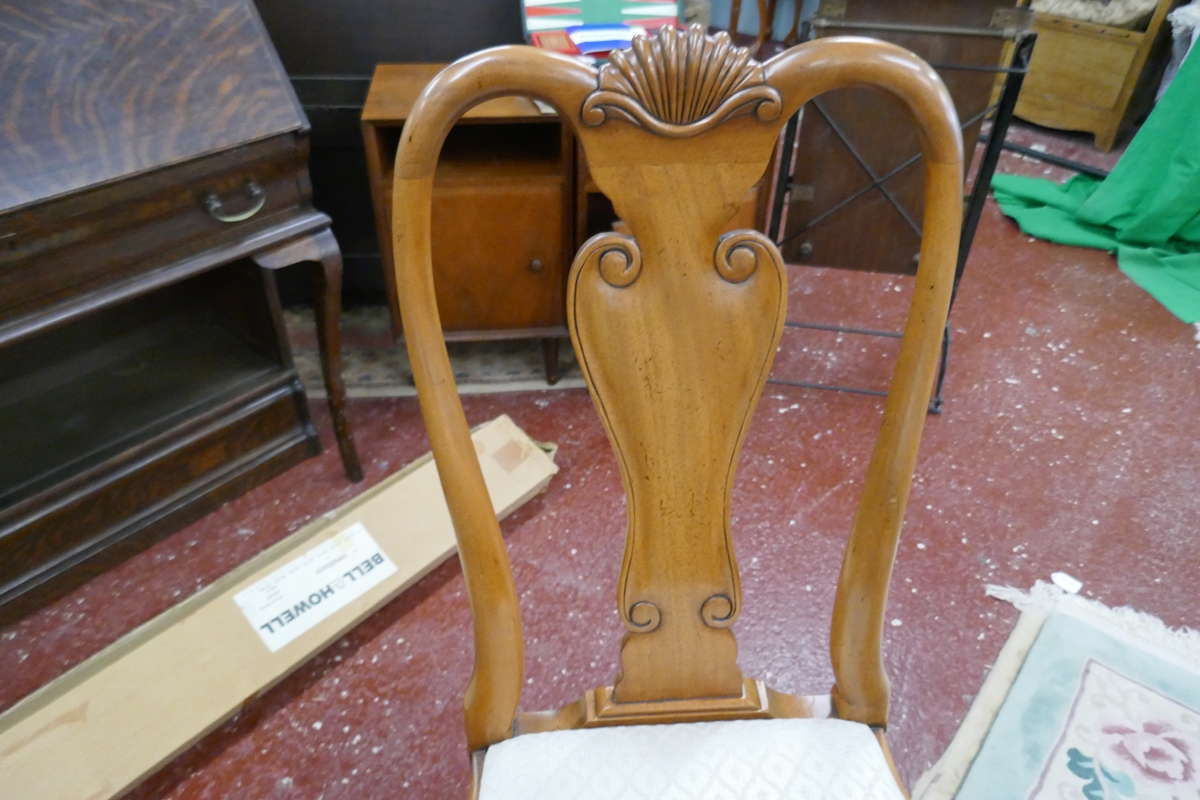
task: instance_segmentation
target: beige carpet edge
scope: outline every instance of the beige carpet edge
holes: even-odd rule
[[[1042,609],[1031,609],[1022,612],[1017,624],[999,653],[981,688],[947,749],[934,765],[917,780],[912,791],[912,800],[952,800],[957,793],[1021,668],[1049,613]]]

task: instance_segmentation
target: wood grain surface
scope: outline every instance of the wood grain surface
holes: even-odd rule
[[[919,135],[902,103],[881,89],[864,86],[830,92],[804,107],[792,180],[802,190],[791,195],[781,249],[787,262],[908,275],[916,274],[915,256],[920,248],[924,174]],[[1001,38],[864,29],[861,34],[887,41],[911,51],[938,69],[963,124],[964,152],[973,152],[997,75],[989,70],[1007,62]],[[991,0],[939,0],[922,4],[919,15],[911,5],[880,0],[857,0],[846,5],[845,20],[860,24],[940,25],[987,29],[998,3]],[[844,35],[836,17],[816,30],[818,38]],[[879,188],[870,188],[875,179],[887,176]],[[870,228],[874,236],[857,235]],[[959,65],[970,69],[938,68]]]
[[[9,0],[0,4],[0,127],[6,144],[0,148],[0,211],[127,176],[307,125],[250,0],[186,0],[178,3],[149,0],[58,1]]]
[[[436,174],[432,216],[433,255],[440,318],[448,340],[542,338],[548,384],[557,381],[557,341],[565,333],[565,274],[574,250],[572,175],[575,149],[571,133],[558,114],[540,108],[529,97],[509,96],[487,100],[467,110],[442,145]],[[439,64],[380,64],[376,69],[361,118],[377,229],[386,274],[391,274],[393,253],[391,227],[395,152],[410,113],[425,87],[446,67]],[[395,335],[401,335],[399,304],[393,281],[386,281]]]
[[[424,88],[447,64],[441,63],[429,64],[380,64],[376,67],[362,114],[363,122],[401,124],[409,117],[414,102]],[[536,119],[546,116],[529,98],[505,97],[483,103],[463,114],[463,121],[513,121],[521,119]]]
[[[311,208],[307,162],[307,123],[250,0],[52,0],[0,0],[0,390],[0,448],[18,468],[0,480],[0,618],[11,621],[320,449],[286,345],[274,278],[245,259],[298,238],[326,232],[325,263],[331,279],[341,266],[327,217]],[[140,324],[137,309],[150,305],[169,318]],[[202,314],[171,300],[182,294],[203,305]],[[127,376],[106,361],[105,353],[132,368]]]

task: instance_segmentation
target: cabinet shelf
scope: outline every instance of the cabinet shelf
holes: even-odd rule
[[[320,450],[288,347],[272,269],[323,257],[327,285],[341,282],[330,218],[312,208],[308,159],[311,128],[252,1],[190,3],[164,31],[159,14],[113,13],[118,3],[48,4],[36,14],[5,14],[5,53],[22,67],[0,71],[0,97],[47,97],[67,74],[74,94],[97,112],[56,124],[60,103],[9,102],[0,113],[6,133],[0,149],[0,483],[0,626],[9,625]],[[337,319],[333,302],[325,318]]]
[[[498,125],[464,125],[452,129],[443,146],[435,176],[435,186],[444,185],[515,183],[564,183],[567,177],[564,170],[559,127],[555,121]],[[390,160],[399,141],[400,129],[387,129],[380,146],[391,156],[383,167],[379,187],[390,202],[395,163]]]
[[[69,479],[239,395],[279,377],[286,369],[194,304],[154,296],[82,320],[4,350],[0,360],[0,436],[6,458],[0,460],[0,510]]]
[[[0,526],[0,624],[26,612],[318,450],[318,444],[284,340],[271,280],[252,262],[241,259],[0,347]]]

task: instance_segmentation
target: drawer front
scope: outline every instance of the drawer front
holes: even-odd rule
[[[89,191],[0,218],[0,319],[12,318],[176,261],[182,257],[232,243],[301,212],[307,204],[307,177],[295,136],[288,135]]]
[[[564,299],[563,230],[564,200],[562,183],[545,182],[517,186],[495,185],[448,185],[435,187],[432,211],[432,249],[436,295],[445,331],[498,330],[562,325],[564,321]]]

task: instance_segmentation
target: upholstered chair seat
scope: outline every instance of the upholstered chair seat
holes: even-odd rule
[[[809,800],[904,800],[873,731],[864,724],[834,719],[773,719],[606,727],[525,734],[491,746],[487,752],[479,800]]]

